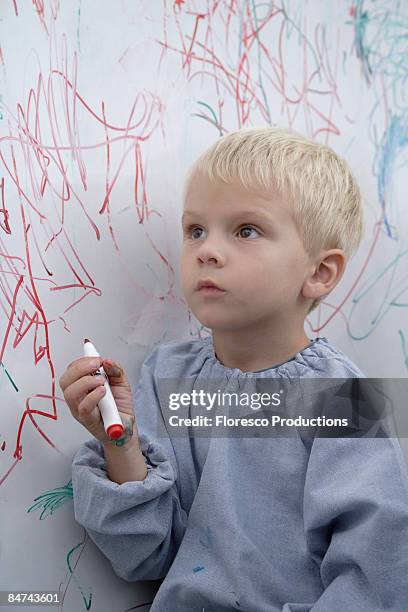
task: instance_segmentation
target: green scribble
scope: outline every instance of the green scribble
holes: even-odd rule
[[[407,283],[402,283],[402,286],[395,286],[394,278],[401,260],[408,255],[408,249],[405,249],[396,256],[383,270],[377,271],[373,276],[362,283],[361,287],[356,293],[352,300],[353,305],[350,314],[351,318],[356,307],[362,307],[360,303],[365,297],[368,301],[370,298],[369,294],[375,286],[381,282],[384,284],[384,296],[381,303],[376,307],[377,312],[370,322],[369,320],[370,330],[366,333],[359,336],[350,332],[350,337],[356,340],[364,339],[371,334],[392,307],[407,308],[408,304],[406,301],[398,301],[400,296],[407,292]],[[388,280],[386,276],[388,273]]]
[[[85,609],[90,610],[92,603],[92,593],[90,587],[88,593],[85,593],[83,588],[79,583],[77,578],[73,572],[75,568],[73,570],[71,563],[71,558],[75,551],[80,547],[84,547],[87,537],[86,533],[85,531],[84,539],[71,549],[68,553],[66,559],[69,571],[80,592],[84,602]]]
[[[123,433],[121,437],[115,440],[110,440],[108,443],[109,446],[114,446],[119,447],[123,446],[126,442],[132,438],[133,434],[133,421],[134,423],[133,419],[131,422],[127,421],[124,425],[125,428]]]
[[[65,503],[73,498],[72,479],[65,486],[56,488],[45,492],[34,500],[36,503],[31,506],[27,512],[31,512],[42,507],[43,509],[40,516],[40,520],[53,513]],[[77,549],[85,545],[87,538],[87,534],[84,529],[84,537],[81,542],[68,551],[66,558],[68,569],[71,576],[80,592],[84,603],[85,610],[90,610],[92,603],[92,593],[89,586],[87,594],[83,589],[74,573],[75,565],[73,569],[71,562],[72,556]]]
[[[28,509],[28,513],[40,508],[43,508],[39,518],[41,520],[49,515],[52,515],[55,511],[69,500],[73,499],[72,481],[70,480],[66,486],[57,488],[46,492],[42,494],[33,501],[37,502]]]
[[[213,117],[215,122],[217,123],[217,118],[215,112],[212,107],[208,104],[204,102],[200,101],[198,101],[198,105],[199,104],[207,108],[211,113]]]
[[[218,120],[217,119],[215,112],[211,106],[204,102],[200,101],[197,103],[203,106],[209,110],[211,114],[213,119],[202,113],[192,113],[191,116],[196,116],[201,118],[207,121],[213,125],[218,129],[220,137],[224,134]]]
[[[407,27],[408,23],[406,12],[401,7],[401,2],[379,2],[375,0],[368,2],[364,0],[354,0],[352,20],[345,21],[347,25],[352,25],[354,29],[354,49],[362,65],[363,73],[368,84],[378,75],[391,79],[392,84],[389,88],[393,92],[393,87],[397,81],[405,82],[407,71]]]
[[[408,369],[408,356],[405,338],[404,333],[401,331],[403,330],[398,330],[399,335],[401,339],[403,355],[404,359],[404,364],[407,369]]]
[[[16,385],[12,379],[10,375],[2,362],[0,362],[0,364],[3,368],[6,374],[14,388],[18,393],[18,389]],[[1,117],[2,119],[2,116]]]
[[[345,51],[343,51],[342,58],[343,59],[342,63],[343,75],[346,75],[347,71],[346,67],[347,59],[347,55]]]
[[[315,66],[319,66],[320,64],[318,56],[316,50],[301,30],[301,21],[303,15],[299,14],[299,18],[297,24],[293,19],[294,15],[295,17],[293,6],[289,9],[287,8],[288,0],[282,0],[282,6],[281,10],[285,20],[285,24],[286,38],[289,39],[292,34],[292,28],[289,26],[293,26],[293,28],[298,34],[298,44],[304,43],[313,58],[313,62]],[[300,1],[299,6],[300,12],[302,8],[302,4]],[[321,82],[322,77],[319,72],[318,76]]]
[[[258,66],[259,82],[260,87],[265,104],[265,108],[267,112],[268,119],[268,123],[271,124],[271,115],[267,97],[262,80],[261,52],[260,48],[259,35],[259,29],[257,17],[256,8],[254,1],[252,0],[252,10],[254,18],[255,26],[255,32],[257,43]]]
[[[81,2],[79,3],[78,14],[77,31],[77,35],[78,47],[79,53],[81,53],[80,42],[80,38],[79,29],[80,25],[81,7]]]

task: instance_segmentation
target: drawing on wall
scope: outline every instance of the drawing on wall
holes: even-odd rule
[[[64,595],[61,611],[147,609],[154,593],[150,584],[131,585],[116,577],[102,554],[74,520],[70,467],[72,456],[89,435],[70,415],[57,381],[68,364],[81,355],[83,337],[91,337],[106,357],[121,361],[135,386],[143,359],[155,344],[175,339],[202,337],[208,333],[189,312],[178,282],[183,179],[194,158],[219,137],[241,127],[271,125],[291,128],[334,148],[350,165],[364,195],[366,222],[364,241],[337,288],[307,319],[305,329],[309,337],[326,336],[348,354],[371,377],[407,377],[408,351],[404,309],[408,306],[407,225],[402,190],[407,169],[408,125],[406,77],[408,69],[408,4],[397,1],[357,0],[353,2],[222,0],[107,1],[62,3],[58,0],[3,1],[1,11],[0,80],[0,390],[2,418],[0,428],[0,499],[10,515],[9,527],[2,526],[0,560],[3,589],[61,590]],[[10,561],[18,559],[18,576]]]

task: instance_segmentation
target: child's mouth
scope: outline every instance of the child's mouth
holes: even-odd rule
[[[198,291],[201,293],[210,294],[208,295],[215,294],[220,294],[225,293],[225,291],[217,288],[216,287],[204,286],[205,287],[201,287]]]

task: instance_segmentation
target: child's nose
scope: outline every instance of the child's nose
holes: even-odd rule
[[[207,255],[200,258],[203,262],[204,263],[208,263],[212,262],[217,263],[218,261],[217,257],[215,256]]]
[[[220,249],[215,246],[204,245],[200,251],[197,256],[200,261],[204,263],[213,263],[217,264],[222,263],[223,259]]]

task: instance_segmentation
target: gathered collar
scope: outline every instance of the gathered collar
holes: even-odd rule
[[[259,370],[253,371],[244,371],[238,368],[230,368],[222,364],[216,356],[214,347],[212,334],[202,338],[204,349],[207,354],[218,367],[228,373],[239,373],[245,375],[276,371],[280,366],[284,366],[290,362],[298,362],[304,364],[305,362],[305,357],[313,354],[314,356],[316,346],[323,342],[324,343],[329,343],[326,337],[318,337],[314,339],[310,339],[309,345],[296,353],[290,358],[282,362],[273,365],[273,366]]]

